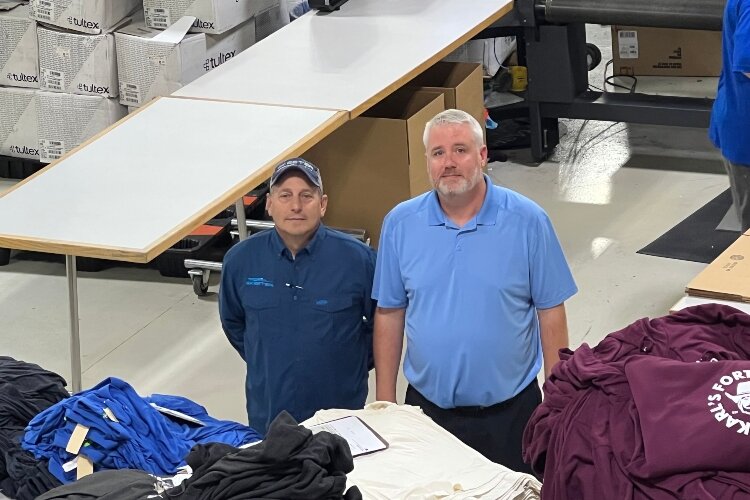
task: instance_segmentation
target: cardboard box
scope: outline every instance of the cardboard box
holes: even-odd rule
[[[445,97],[445,109],[459,109],[471,114],[484,127],[485,123],[484,114],[484,103],[482,73],[481,65],[474,63],[448,62],[438,62],[408,83],[406,87],[416,87],[428,90],[443,92]]]
[[[115,34],[116,42],[118,73],[120,88],[120,103],[136,108],[156,97],[168,95],[232,58],[255,43],[256,37],[254,17],[222,34],[214,35],[201,33],[189,34],[176,23],[164,31],[148,27],[142,22],[136,22],[120,30]]]
[[[205,73],[204,65],[206,61],[206,35],[202,33],[196,34],[187,34],[176,31],[170,32],[176,25],[169,30],[163,31],[147,27],[143,22],[135,22],[115,32],[120,101],[123,105],[134,106],[141,106],[156,97],[168,95]]]
[[[106,128],[113,124],[126,115],[126,108],[118,103],[116,99],[109,99],[99,96],[93,96],[39,91],[37,102],[39,145],[40,161],[47,163],[58,159],[71,150]]]
[[[190,31],[217,34],[225,32],[251,18],[261,11],[270,7],[274,4],[278,4],[278,0],[143,0],[143,5],[147,27],[161,29],[166,29],[183,16],[192,16],[196,18]]]
[[[0,10],[0,33],[2,37],[0,44],[0,85],[33,88],[39,88],[37,30],[36,23],[29,17],[30,11],[29,5],[17,4],[7,4],[13,7],[8,10]]]
[[[743,234],[689,283],[686,288],[687,295],[720,299],[738,302],[750,302],[750,235]]]
[[[39,49],[40,83],[42,90],[89,95],[101,95],[107,97],[116,97],[119,93],[117,75],[117,67],[114,34],[108,33],[95,35],[69,32],[40,26],[38,30]]]
[[[377,246],[383,220],[386,214],[399,203],[431,189],[422,137],[426,122],[445,108],[443,92],[403,89],[396,92],[360,116],[348,122],[302,155],[321,169],[325,191],[330,196],[324,222],[331,226],[365,229],[371,236],[373,246]]]
[[[141,0],[31,0],[30,4],[31,10],[30,15],[32,19],[78,32],[97,34],[110,31],[124,19],[141,8]]]
[[[207,53],[203,67],[204,71],[207,72],[217,67],[240,53],[251,46],[256,42],[256,27],[255,18],[252,18],[222,34],[214,35],[206,34],[206,49]]]
[[[259,11],[255,16],[256,41],[260,41],[280,29],[284,26],[289,23],[289,18],[285,15],[280,3],[277,1],[270,6]]]
[[[500,68],[503,63],[516,49],[516,38],[513,36],[507,36],[481,40],[471,40],[461,46],[453,52],[444,58],[444,61],[453,62],[480,63],[482,66],[483,74],[489,77],[494,76]]]
[[[0,87],[0,155],[38,160],[37,93],[37,89],[30,89],[7,87]]]
[[[716,76],[720,74],[722,61],[721,50],[721,32],[678,29],[612,26],[613,71],[615,75],[648,76]]]

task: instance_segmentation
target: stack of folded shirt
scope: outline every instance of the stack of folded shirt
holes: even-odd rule
[[[67,483],[76,479],[79,459],[92,463],[94,472],[105,469],[140,469],[149,473],[165,476],[173,474],[184,462],[184,458],[195,444],[217,442],[238,445],[259,440],[260,436],[252,429],[239,423],[218,420],[209,416],[203,407],[181,397],[156,395],[149,398],[141,398],[129,384],[117,378],[109,378],[91,389],[77,394],[49,408],[35,417],[30,423],[23,438],[22,445],[39,459],[49,459],[49,470],[60,482]],[[170,415],[168,410],[175,410],[188,417]],[[167,409],[158,411],[151,403]]]
[[[46,462],[39,462],[28,452],[22,449],[20,443],[25,428],[33,417],[54,404],[68,397],[68,393],[65,389],[66,382],[60,375],[43,369],[37,365],[16,360],[9,357],[0,356],[0,489],[5,495],[22,500],[30,500],[60,484],[48,471]]]
[[[561,359],[544,385],[545,400],[534,412],[524,433],[524,458],[544,480],[543,495],[545,499],[713,499],[750,498],[750,349],[750,316],[730,307],[712,304],[688,308],[667,317],[640,320],[621,330],[610,334],[593,349],[584,344],[574,352],[561,352]]]
[[[188,465],[194,470],[193,475],[178,487],[166,493],[168,497],[181,500],[237,500],[260,499],[309,500],[361,500],[362,496],[356,487],[346,491],[347,475],[353,468],[352,456],[347,443],[342,437],[325,432],[313,433],[308,429],[297,424],[293,417],[284,411],[276,417],[269,427],[265,440],[257,445],[243,449],[237,449],[230,446],[218,444],[196,446],[187,458]]]
[[[539,498],[540,483],[530,475],[513,471],[501,465],[494,463],[463,443],[428,417],[417,407],[380,402],[369,404],[364,410],[321,410],[302,424],[307,426],[314,425],[350,416],[357,416],[389,444],[387,449],[356,457],[354,461],[354,470],[348,474],[349,484],[357,486],[367,499],[385,500],[439,498],[452,500],[485,499],[530,500]]]

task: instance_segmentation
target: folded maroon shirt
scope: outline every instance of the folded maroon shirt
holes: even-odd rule
[[[696,471],[747,471],[750,467],[750,361],[726,361],[691,363],[643,356],[630,359],[625,363],[625,371],[638,413],[643,443],[644,459],[638,464],[631,464],[630,473],[637,477],[651,478]]]

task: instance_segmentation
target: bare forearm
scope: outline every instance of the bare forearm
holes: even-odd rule
[[[568,346],[569,342],[566,313],[564,303],[552,308],[540,310],[538,312],[540,324],[540,329],[544,366],[545,379],[549,377],[553,366],[559,361],[559,350]]]
[[[405,309],[390,309],[376,308],[373,341],[376,376],[376,400],[396,402],[396,384],[401,357],[403,342],[403,336],[405,320]]]

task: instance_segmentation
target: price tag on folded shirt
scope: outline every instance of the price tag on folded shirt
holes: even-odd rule
[[[162,413],[185,421],[191,423],[201,426],[205,426],[205,423],[195,418],[181,412],[160,406],[154,403],[150,403],[155,409]]]
[[[326,431],[339,436],[345,439],[349,445],[353,457],[364,455],[387,449],[389,444],[363,421],[359,418],[355,416],[349,416],[343,418],[310,426],[309,429],[314,433]]]

